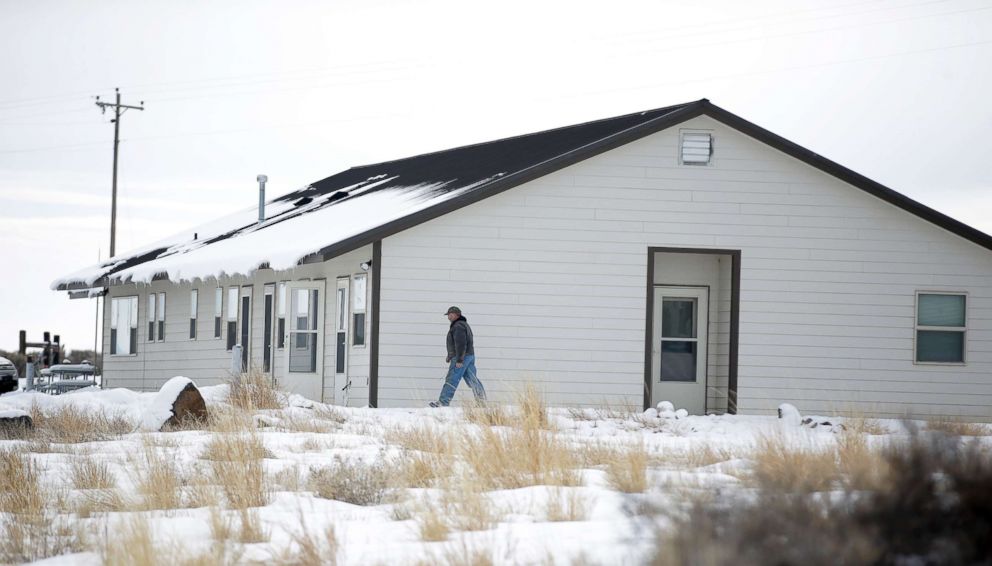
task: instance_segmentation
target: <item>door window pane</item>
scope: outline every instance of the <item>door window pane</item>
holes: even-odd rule
[[[660,381],[696,382],[697,342],[693,341],[662,341],[661,346],[661,364]]]
[[[295,347],[289,349],[289,371],[296,373],[312,373],[316,371],[316,335],[308,332],[296,334],[294,339]]]
[[[696,338],[695,322],[696,318],[696,298],[664,298],[662,308],[662,338]]]

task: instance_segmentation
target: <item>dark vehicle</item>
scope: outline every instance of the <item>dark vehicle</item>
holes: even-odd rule
[[[0,357],[0,394],[7,393],[18,389],[18,375],[15,365],[8,359]]]

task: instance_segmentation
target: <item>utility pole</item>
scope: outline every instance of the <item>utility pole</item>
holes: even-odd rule
[[[110,258],[115,255],[116,210],[117,208],[117,173],[120,119],[123,113],[130,109],[144,111],[143,101],[140,102],[140,106],[122,105],[119,88],[115,88],[116,98],[116,103],[101,102],[98,95],[96,98],[96,104],[104,114],[109,106],[114,109],[115,116],[112,121],[115,126],[113,163],[112,198],[111,224],[110,239]]]

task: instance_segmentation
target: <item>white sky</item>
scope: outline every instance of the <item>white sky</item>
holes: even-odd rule
[[[0,348],[16,349],[18,329],[27,329],[34,340],[46,329],[60,334],[71,349],[93,347],[94,303],[49,291],[50,281],[92,263],[108,250],[113,127],[93,103],[93,94],[108,100],[119,85],[126,104],[145,100],[145,112],[128,112],[122,121],[117,246],[119,253],[257,202],[256,173],[268,173],[270,197],[331,175],[347,167],[703,98],[985,232],[992,232],[992,170],[989,165],[992,129],[992,3],[988,0],[840,0],[536,2],[503,1],[480,9],[465,1],[240,2],[0,1],[0,304]]]

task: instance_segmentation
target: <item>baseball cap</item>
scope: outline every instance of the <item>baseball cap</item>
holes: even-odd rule
[[[445,315],[453,313],[459,314],[460,316],[461,312],[461,309],[456,306],[452,306],[446,311]]]

